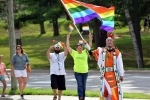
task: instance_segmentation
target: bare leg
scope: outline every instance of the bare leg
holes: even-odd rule
[[[23,81],[22,88],[22,92],[25,88],[27,83],[27,77],[23,77]]]
[[[58,100],[61,100],[62,90],[58,90]]]
[[[58,89],[52,89],[54,97],[54,99],[52,100],[56,100],[57,98],[56,90]]]
[[[5,80],[1,80],[1,81],[3,85],[2,95],[3,94],[5,94],[6,86],[7,88],[6,81]]]
[[[22,77],[17,77],[17,78],[19,85],[20,94],[22,94],[23,86],[23,84]]]

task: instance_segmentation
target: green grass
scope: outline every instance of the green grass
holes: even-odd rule
[[[24,95],[53,95],[52,90],[50,89],[38,89],[28,88],[24,90]],[[150,99],[150,95],[149,94],[135,93],[125,93],[123,94],[124,98],[141,99]],[[77,91],[75,90],[65,90],[64,92],[63,90],[63,95],[66,96],[77,96]],[[100,95],[99,91],[86,91],[86,96],[89,97],[99,97],[99,93]],[[19,93],[20,95],[19,90],[13,90],[7,89],[6,92],[7,95],[19,95]]]
[[[63,19],[60,19],[59,22],[59,29],[60,35],[56,37],[53,36],[53,33],[52,24],[48,22],[45,22],[45,26],[46,34],[40,35],[39,25],[37,24],[28,24],[20,30],[21,34],[22,44],[25,51],[28,55],[30,59],[32,69],[49,69],[49,62],[46,58],[46,52],[49,47],[50,46],[55,44],[51,42],[53,39],[64,42],[66,41],[66,36],[68,33],[68,26],[67,26],[69,22]],[[134,51],[132,43],[131,35],[130,37],[128,26],[124,28],[115,30],[116,35],[121,35],[121,38],[115,40],[115,44],[122,53],[123,57],[124,67],[126,70],[129,69],[137,69],[137,66]],[[3,61],[7,66],[8,69],[10,66],[10,54],[9,45],[8,34],[7,30],[3,29],[3,25],[4,27],[5,25],[3,21],[0,21],[0,54],[4,54]],[[148,44],[150,37],[150,32],[141,32],[141,36],[143,49],[143,53],[145,69],[150,69],[150,52],[149,54],[150,48]],[[75,49],[75,44],[79,41],[77,40],[81,39],[76,30],[75,29],[71,35],[71,43],[70,43],[72,48]],[[65,65],[66,69],[73,69],[73,60],[71,56],[69,54],[65,62]],[[93,59],[91,60],[89,60],[89,69],[98,69],[96,61]],[[82,36],[87,40],[88,40],[88,36],[86,35]],[[93,45],[93,50],[96,49]]]

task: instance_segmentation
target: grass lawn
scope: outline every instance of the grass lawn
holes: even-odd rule
[[[24,91],[24,95],[53,95],[52,90],[50,89],[38,89],[26,88]],[[135,99],[150,99],[150,95],[146,94],[138,93],[124,93],[123,96],[125,98],[129,98],[132,99],[130,98]],[[77,91],[75,90],[65,90],[64,92],[63,90],[63,95],[66,96],[77,96]],[[89,97],[99,97],[99,93],[100,95],[99,91],[86,91],[86,96]],[[19,95],[19,90],[13,90],[7,89],[6,94],[9,95]],[[1,90],[0,92],[1,94]]]
[[[40,32],[39,28],[40,28],[38,24],[30,24],[25,27],[21,28],[20,33],[21,31],[21,34],[22,44],[25,51],[28,55],[30,59],[31,65],[32,68],[37,69],[49,69],[49,62],[46,58],[46,52],[49,47],[50,46],[55,44],[51,42],[53,39],[64,42],[66,41],[66,36],[68,33],[68,29],[67,24],[69,23],[65,20],[60,18],[59,23],[60,31],[59,29],[60,35],[55,37],[53,35],[52,23],[45,22],[45,26],[46,34],[40,35],[39,32]],[[129,31],[127,27],[124,28],[115,30],[116,35],[121,35],[121,38],[115,40],[115,44],[122,53],[123,57],[124,67],[126,70],[129,69],[137,69],[137,66],[134,51],[132,43],[131,37],[128,31]],[[1,20],[0,29],[0,54],[4,55],[3,60],[3,61],[7,66],[9,69],[10,65],[10,56],[8,34],[7,30],[3,29],[4,24]],[[150,37],[150,31],[148,32],[149,31],[145,32],[141,32],[141,36],[143,49],[143,53],[145,69],[150,69],[150,55],[149,50],[150,52],[150,47],[148,44]],[[77,40],[81,39],[75,29],[71,35],[71,46],[74,50],[75,48],[75,44],[79,41]],[[66,69],[73,69],[73,60],[69,54],[65,62]],[[93,58],[92,60],[89,60],[89,69],[98,69],[96,62]],[[87,40],[88,40],[88,36],[86,35],[82,36]],[[96,49],[93,45],[93,50]]]

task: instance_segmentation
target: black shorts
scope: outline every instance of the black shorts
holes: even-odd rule
[[[62,90],[66,90],[65,80],[65,76],[63,75],[57,75],[53,74],[50,76],[51,84],[51,88],[54,89]]]

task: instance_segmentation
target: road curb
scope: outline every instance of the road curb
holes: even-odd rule
[[[125,73],[150,73],[150,70],[125,70]],[[37,69],[32,69],[32,72],[30,73],[49,73],[51,71],[47,70]],[[94,73],[99,73],[101,71],[97,70],[89,70],[89,72]],[[73,73],[75,71],[71,70],[66,70],[67,73]],[[10,72],[10,69],[5,69],[9,72]]]

